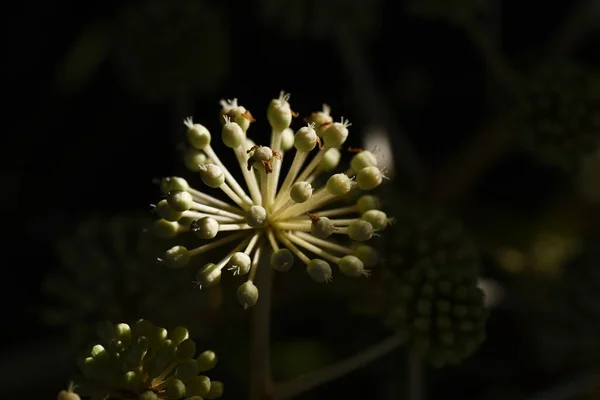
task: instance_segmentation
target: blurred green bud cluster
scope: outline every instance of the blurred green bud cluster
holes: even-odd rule
[[[205,351],[196,356],[196,344],[189,336],[188,330],[183,327],[177,327],[170,331],[156,326],[151,321],[141,319],[131,326],[125,323],[112,324],[108,322],[101,325],[98,332],[102,342],[90,347],[78,361],[82,376],[75,381],[80,395],[101,399],[162,400],[174,400],[185,399],[190,400],[215,399],[223,394],[223,384],[200,374],[214,368],[217,362],[215,352]]]
[[[393,307],[390,312],[389,322],[417,353],[428,359],[434,366],[439,367],[449,364],[458,364],[472,354],[484,340],[487,311],[484,307],[484,293],[477,286],[476,276],[467,274],[456,273],[456,270],[440,269],[430,261],[425,260],[406,272],[396,285],[391,295]]]
[[[590,155],[600,148],[600,72],[571,62],[562,62],[554,64],[545,63],[536,67],[525,74],[523,90],[512,112],[512,119],[522,145],[543,163],[559,166],[568,170],[577,170],[586,155]]]
[[[293,0],[284,2],[276,0],[260,0],[262,17],[269,23],[291,36],[300,36],[304,35],[320,39],[331,37],[335,37],[337,29],[342,28],[352,29],[357,37],[371,37],[380,29],[383,12],[381,0],[357,0],[353,1],[337,0]]]
[[[481,12],[485,10],[490,0],[408,0],[407,5],[409,13],[429,19],[438,20],[442,20],[457,24],[461,24],[476,19]]]
[[[383,240],[383,252],[387,265],[398,277],[402,277],[404,272],[411,269],[425,260],[430,261],[436,268],[467,276],[476,276],[478,272],[479,262],[477,249],[465,231],[462,222],[456,218],[439,209],[407,205],[407,207],[394,210],[395,222],[389,229]]]
[[[115,63],[125,83],[129,85],[133,91],[141,94],[152,100],[171,97],[180,93],[192,90],[207,91],[213,90],[226,76],[229,70],[229,39],[224,16],[205,0],[179,0],[166,2],[161,0],[138,0],[127,4],[115,21]]]
[[[144,315],[165,326],[174,326],[180,321],[198,320],[199,313],[207,313],[212,309],[216,309],[220,303],[219,290],[210,296],[197,297],[192,284],[193,277],[185,274],[173,274],[155,264],[158,249],[165,245],[164,240],[143,231],[152,223],[151,218],[126,215],[106,218],[102,216],[91,217],[79,223],[71,234],[58,240],[57,249],[61,269],[51,271],[41,284],[46,297],[42,311],[42,318],[48,325],[67,328],[70,333],[70,340],[76,346],[91,339],[93,335],[93,326],[102,320],[130,320]],[[181,290],[181,285],[188,286],[190,290]],[[194,331],[200,331],[200,327],[193,326]]]

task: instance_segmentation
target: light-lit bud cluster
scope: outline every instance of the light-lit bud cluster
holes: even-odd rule
[[[186,231],[194,233],[199,239],[207,242],[192,250],[180,245],[167,250],[159,261],[169,268],[180,268],[192,263],[197,257],[228,243],[232,249],[220,260],[202,265],[196,276],[197,285],[204,289],[220,282],[223,268],[247,279],[238,288],[237,297],[243,308],[251,307],[258,301],[259,291],[254,283],[256,272],[263,260],[277,271],[287,271],[299,260],[305,265],[308,275],[317,282],[329,282],[333,275],[332,266],[336,266],[342,274],[353,277],[368,276],[368,269],[374,266],[378,259],[373,249],[366,245],[357,246],[334,239],[332,235],[346,236],[352,242],[366,242],[389,224],[389,217],[379,209],[378,199],[369,195],[360,195],[360,191],[377,188],[386,177],[377,166],[377,158],[366,150],[353,155],[351,166],[345,173],[334,173],[325,181],[317,178],[336,169],[342,156],[340,150],[349,135],[350,122],[344,118],[334,123],[328,106],[306,118],[307,124],[294,131],[290,127],[296,115],[289,104],[290,95],[283,93],[269,103],[266,115],[272,130],[270,143],[264,145],[247,138],[249,123],[254,121],[249,112],[237,103],[237,99],[221,102],[221,139],[225,147],[232,149],[244,180],[245,188],[235,178],[213,150],[210,131],[190,118],[184,121],[188,129],[188,141],[194,152],[186,153],[184,160],[189,169],[198,173],[205,187],[218,190],[232,202],[227,202],[192,187],[184,179],[176,177],[163,178],[160,186],[165,198],[156,204],[155,211],[160,218],[155,224],[155,229],[161,236],[172,237]],[[293,149],[288,172],[282,173],[283,159]],[[343,206],[335,206],[336,202],[346,202]],[[348,202],[358,198],[354,204]]]
[[[201,374],[215,367],[217,360],[215,353],[211,351],[205,351],[196,356],[196,344],[189,336],[188,329],[179,326],[169,332],[163,328],[155,326],[151,321],[141,319],[131,326],[121,323],[114,325],[106,321],[99,329],[100,343],[91,346],[89,350],[78,362],[83,376],[77,383],[77,394],[94,398],[125,398],[151,400],[215,399],[221,397],[223,390],[223,384]],[[63,391],[58,395],[60,400],[78,400],[70,387],[69,391]]]

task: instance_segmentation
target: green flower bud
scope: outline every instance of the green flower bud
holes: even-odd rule
[[[359,244],[354,250],[354,255],[360,259],[363,262],[364,266],[371,268],[378,264],[379,260],[379,257],[376,250],[372,247],[364,244]]]
[[[152,391],[146,391],[138,396],[137,400],[157,400],[158,398],[157,394]]]
[[[292,112],[290,106],[288,102],[289,98],[289,94],[281,93],[279,98],[272,100],[269,105],[267,109],[267,118],[270,124],[274,131],[279,132],[283,131],[290,126],[292,118]]]
[[[175,376],[179,379],[184,382],[188,382],[193,378],[197,376],[199,368],[195,359],[187,359],[180,364],[176,369]],[[186,396],[189,389],[186,387]]]
[[[248,225],[254,228],[258,228],[262,227],[266,224],[267,220],[267,212],[264,207],[256,205],[250,207],[246,213],[246,220]]]
[[[368,276],[367,272],[364,268],[364,263],[357,257],[352,255],[348,255],[341,258],[338,264],[341,272],[346,275],[352,277],[358,277],[366,275]]]
[[[379,186],[382,182],[384,177],[379,168],[372,166],[361,169],[358,171],[356,177],[356,181],[358,185],[361,190],[371,190]]]
[[[293,266],[294,262],[294,257],[290,250],[284,248],[278,250],[271,255],[270,263],[272,268],[278,271],[285,272],[289,271],[289,269]]]
[[[162,194],[166,194],[171,191],[176,190],[186,191],[190,188],[187,182],[184,178],[178,177],[165,177],[160,180],[160,187]]]
[[[164,200],[159,201],[156,206],[154,210],[158,216],[168,221],[174,222],[180,220],[182,217],[182,212],[178,211],[171,207],[166,199],[162,199]]]
[[[170,238],[175,237],[179,230],[179,223],[175,221],[169,221],[165,219],[161,218],[153,222],[152,231],[156,236],[163,238]]]
[[[124,323],[120,323],[115,325],[115,338],[125,343],[129,343],[131,340],[132,333],[129,325]]]
[[[330,266],[326,261],[319,259],[313,259],[308,263],[307,267],[307,271],[310,277],[317,282],[322,283],[329,282],[332,277],[332,270]]]
[[[284,151],[288,151],[293,147],[294,147],[295,136],[294,132],[291,128],[287,127],[282,133],[281,146],[281,150]]]
[[[224,390],[224,386],[222,382],[218,381],[212,381],[211,383],[211,387],[209,393],[204,397],[207,399],[215,399],[220,398],[223,394]]]
[[[188,337],[180,342],[177,347],[175,356],[177,360],[184,360],[193,358],[196,351],[196,345],[194,341]],[[175,344],[176,340],[172,339]],[[187,333],[187,329],[183,328],[186,331]]]
[[[370,210],[377,209],[381,209],[381,203],[378,197],[371,195],[362,195],[358,200],[356,204],[358,209],[359,214],[363,214]]]
[[[348,236],[353,240],[361,242],[371,239],[373,232],[373,226],[369,222],[362,220],[355,220],[349,224],[348,229]]]
[[[214,218],[208,217],[203,217],[199,219],[194,221],[193,221],[190,227],[190,231],[194,233],[201,239],[207,240],[216,237],[219,231],[219,224]]]
[[[57,400],[81,400],[79,395],[78,394],[74,392],[74,388],[72,384],[71,384],[68,389],[69,390],[64,390],[60,391],[57,397]]]
[[[235,122],[228,121],[223,125],[221,133],[221,137],[223,142],[226,146],[234,149],[240,146],[244,143],[246,139],[246,135],[240,125]]]
[[[175,246],[165,252],[163,259],[159,259],[164,265],[170,268],[181,268],[187,266],[191,258],[188,249],[182,246]]]
[[[363,150],[354,156],[351,161],[351,169],[356,172],[361,170],[367,167],[377,167],[378,163],[376,157],[369,151]]]
[[[185,385],[181,380],[177,379],[172,379],[168,381],[168,382],[165,388],[165,392],[166,397],[170,400],[174,400],[179,399],[185,396],[186,389]]]
[[[290,196],[293,201],[297,203],[302,203],[308,200],[311,196],[313,192],[313,189],[311,184],[307,182],[296,182],[292,187],[290,192]]]
[[[221,269],[217,267],[217,265],[213,263],[208,263],[201,268],[196,275],[196,279],[202,287],[209,287],[215,285],[219,283],[221,279]]]
[[[335,169],[338,165],[341,159],[341,152],[336,148],[329,148],[325,153],[322,159],[319,164],[318,168],[324,172],[329,172]]]
[[[340,123],[334,123],[330,124],[323,134],[323,138],[324,142],[327,147],[335,147],[337,148],[343,145],[347,138],[349,133],[347,127],[351,125],[346,122],[342,122]]]
[[[189,332],[187,328],[181,326],[177,326],[169,332],[168,337],[176,346],[183,342],[185,340],[189,338]]]
[[[196,376],[192,378],[187,382],[186,387],[186,396],[190,397],[193,396],[205,397],[209,393],[211,386],[211,381],[208,376],[200,375],[201,376]]]
[[[388,218],[385,212],[378,210],[370,210],[361,215],[361,219],[362,219],[370,223],[374,227],[372,228],[379,231],[386,228],[388,224]]]
[[[311,234],[316,237],[321,239],[325,239],[332,235],[335,229],[333,222],[329,218],[325,217],[320,217],[317,221],[313,221],[311,227]]]
[[[206,164],[201,167],[200,172],[201,178],[204,184],[212,188],[217,188],[221,186],[225,181],[225,175],[221,167],[217,165],[213,164]]]
[[[252,264],[251,259],[248,255],[242,252],[235,252],[229,261],[229,269],[234,271],[234,275],[245,275],[249,273]]]
[[[184,152],[183,159],[185,165],[190,171],[195,172],[200,172],[201,166],[206,164],[210,161],[206,154],[193,148],[189,148]]]
[[[167,193],[167,202],[174,210],[182,212],[189,210],[193,206],[194,202],[192,196],[189,192],[183,191],[178,191],[174,190]]]
[[[216,355],[213,351],[207,350],[200,354],[196,359],[200,373],[213,369],[217,364],[218,360]]]
[[[315,128],[319,136],[322,137],[325,130],[334,122],[330,114],[331,111],[329,105],[323,104],[323,110],[318,112],[314,112],[307,118],[307,122],[315,125]]]
[[[339,173],[331,176],[328,180],[326,184],[327,189],[332,195],[337,196],[341,196],[347,194],[352,188],[355,184],[353,180],[343,173]]]
[[[190,118],[185,121],[185,124],[188,128],[186,136],[188,141],[195,149],[202,150],[211,143],[211,135],[207,128],[200,124],[193,124],[191,118]]]
[[[259,296],[259,292],[257,287],[250,281],[246,281],[239,286],[237,292],[237,298],[240,304],[246,309],[255,305],[257,301]]]
[[[304,152],[309,152],[314,149],[317,144],[318,140],[317,134],[315,130],[312,126],[306,126],[299,129],[296,133],[294,139],[294,145],[297,151]]]

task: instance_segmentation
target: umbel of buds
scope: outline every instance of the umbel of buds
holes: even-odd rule
[[[332,281],[332,266],[337,267],[341,273],[353,277],[368,276],[374,258],[367,244],[362,243],[361,251],[351,242],[366,242],[388,225],[389,219],[370,196],[360,193],[377,188],[386,178],[383,171],[379,169],[376,157],[370,151],[360,151],[353,156],[350,168],[343,172],[330,174],[337,167],[341,157],[340,149],[348,137],[351,124],[343,118],[338,122],[333,122],[328,105],[307,117],[307,124],[294,131],[289,127],[296,116],[288,102],[290,95],[282,92],[279,97],[272,100],[267,107],[266,117],[272,129],[270,143],[258,144],[248,138],[248,131],[254,119],[248,111],[237,103],[237,99],[221,101],[221,140],[234,154],[236,161],[233,166],[225,165],[212,147],[212,136],[208,129],[189,118],[184,121],[191,150],[186,153],[186,165],[199,175],[204,187],[195,190],[181,177],[164,177],[159,183],[164,197],[154,207],[159,219],[155,223],[155,233],[169,238],[188,231],[195,234],[202,243],[192,250],[180,245],[167,250],[159,262],[170,268],[181,268],[203,258],[207,252],[225,245],[230,246],[226,256],[212,262],[201,262],[196,277],[198,286],[205,288],[220,283],[224,268],[234,275],[247,277],[237,290],[238,300],[244,308],[251,307],[258,301],[259,291],[254,282],[257,270],[266,261],[277,271],[287,271],[299,260],[313,280],[322,283]],[[292,158],[287,172],[282,170],[284,156]],[[237,168],[244,180],[241,184],[233,175],[232,168]],[[210,190],[221,193],[229,202],[209,194]],[[333,236],[347,237],[350,243],[344,243]]]
[[[133,326],[123,323],[114,325],[107,322],[100,327],[99,331],[102,341],[90,347],[79,361],[82,376],[76,382],[79,395],[102,399],[165,400],[189,400],[216,399],[223,394],[223,384],[201,374],[213,368],[217,361],[215,353],[211,351],[205,351],[196,356],[196,344],[189,337],[188,329],[179,326],[169,332],[163,328],[158,327],[148,320],[139,320]],[[59,400],[72,398],[59,396]]]

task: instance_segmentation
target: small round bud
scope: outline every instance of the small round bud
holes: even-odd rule
[[[186,400],[193,399],[195,396],[201,398],[205,396],[209,393],[211,385],[211,381],[208,377],[203,375],[193,377],[187,382],[186,387]]]
[[[196,149],[201,150],[211,143],[211,135],[207,128],[200,124],[193,124],[186,124],[188,127],[187,134],[186,134],[188,142]]]
[[[157,400],[158,398],[157,394],[152,391],[146,391],[138,396],[137,400]]]
[[[347,138],[349,133],[347,128],[348,124],[336,122],[329,125],[323,134],[323,139],[326,146],[331,147],[339,147],[345,142]]]
[[[125,343],[126,343],[130,342],[132,333],[129,325],[125,323],[119,323],[115,325],[115,338]]]
[[[376,250],[372,247],[367,245],[361,244],[356,247],[354,251],[354,255],[360,259],[366,267],[371,267],[375,266],[379,262],[379,258]]]
[[[309,152],[314,149],[317,144],[318,137],[316,131],[310,126],[306,126],[299,129],[296,133],[294,139],[294,145],[297,150],[301,152]]]
[[[289,102],[289,95],[282,92],[278,99],[273,99],[270,103],[267,110],[267,118],[271,126],[275,131],[279,132],[283,131],[290,126],[292,118],[292,114]]]
[[[184,267],[189,264],[190,258],[189,252],[186,247],[180,246],[175,246],[170,249],[166,251],[163,257],[162,261],[164,265],[170,268],[180,268]]]
[[[184,152],[183,159],[185,165],[190,171],[195,172],[200,172],[201,166],[206,164],[210,161],[204,152],[191,148],[189,148]]]
[[[154,221],[152,228],[152,232],[157,236],[161,238],[170,238],[175,237],[179,230],[179,223],[175,221],[169,221],[163,218]]]
[[[196,359],[199,369],[200,373],[213,369],[217,364],[218,360],[216,354],[212,350],[208,350],[201,353]]]
[[[307,267],[307,271],[310,277],[317,282],[324,283],[330,281],[332,277],[332,270],[328,262],[320,259],[313,259],[308,263]]]
[[[368,275],[367,271],[364,269],[364,265],[362,261],[357,257],[352,255],[348,255],[341,258],[338,264],[341,272],[346,275],[352,277],[359,277],[364,275]]]
[[[272,268],[278,271],[283,272],[287,272],[293,266],[294,262],[294,257],[290,250],[284,248],[278,250],[271,255],[270,263]]]
[[[351,163],[351,167],[355,172],[363,169],[364,168],[373,166],[377,167],[378,163],[376,158],[372,152],[364,150],[358,153],[352,158]]]
[[[173,190],[177,190],[186,191],[189,189],[189,185],[185,179],[180,177],[165,177],[160,180],[160,189],[163,194],[167,194],[169,192]]]
[[[184,397],[186,388],[184,383],[178,379],[171,379],[166,382],[168,382],[164,393],[167,398],[172,399],[179,399]]]
[[[294,145],[295,137],[294,132],[291,128],[287,127],[282,133],[281,144],[281,150],[284,151],[289,151]]]
[[[386,228],[388,224],[388,219],[386,213],[382,211],[373,209],[366,212],[360,218],[372,224],[374,230],[382,230]]]
[[[273,157],[273,153],[270,147],[262,146],[257,148],[253,151],[253,156],[254,160],[261,162],[264,161],[268,161],[272,159]]]
[[[208,240],[209,239],[213,239],[218,234],[219,230],[219,224],[214,218],[208,217],[203,217],[199,219],[194,221],[193,221],[190,227],[190,231],[196,234],[199,238]]]
[[[262,227],[266,224],[267,220],[267,213],[264,207],[255,205],[250,207],[246,213],[246,220],[248,225],[254,228]]]
[[[354,184],[353,180],[343,173],[339,173],[331,176],[326,183],[326,187],[329,192],[335,196],[341,196],[347,194],[351,190],[355,183]]]
[[[250,281],[246,281],[239,286],[237,290],[237,298],[240,304],[246,309],[255,305],[258,299],[259,295],[258,288]]]
[[[203,183],[212,188],[218,188],[224,183],[225,179],[225,175],[221,167],[217,165],[213,164],[206,164],[200,169],[200,173]]]
[[[209,393],[204,397],[207,399],[211,399],[209,400],[216,399],[222,397],[222,396],[224,392],[224,386],[222,382],[218,381],[212,381],[211,383],[211,387]]]
[[[185,360],[194,357],[194,354],[196,354],[196,344],[190,337],[190,332],[186,327],[178,326],[173,330],[169,336],[172,341],[177,345],[177,349],[175,351],[175,356],[179,360]]]
[[[378,197],[371,195],[362,195],[358,200],[356,204],[358,209],[358,212],[362,215],[370,210],[377,209],[381,208],[381,203]]]
[[[302,203],[308,200],[311,196],[313,192],[313,189],[311,184],[307,182],[296,182],[292,187],[290,191],[290,196],[293,201],[297,203]]]
[[[329,148],[325,153],[323,157],[318,166],[321,171],[325,172],[329,172],[335,169],[338,165],[341,159],[341,152],[336,148]]]
[[[372,166],[364,168],[357,172],[356,180],[360,189],[365,190],[371,190],[377,187],[382,183],[383,179],[383,175],[379,168]]]
[[[71,384],[68,389],[69,390],[64,390],[60,391],[57,397],[57,400],[80,400],[80,396],[76,393],[74,392],[74,388],[72,384]]]
[[[196,281],[203,287],[209,287],[215,285],[219,283],[221,279],[221,270],[216,264],[212,263],[208,263],[199,270],[196,275]]]
[[[174,210],[182,212],[186,211],[190,209],[194,203],[192,196],[189,192],[183,191],[174,190],[167,193],[167,202]]]
[[[184,361],[176,368],[175,376],[179,379],[185,382],[189,381],[193,377],[197,376],[198,372],[198,366],[196,360],[192,358],[184,358]],[[193,353],[192,356],[193,358]]]
[[[353,240],[361,242],[371,239],[373,232],[373,226],[369,222],[362,220],[355,220],[349,224],[347,233],[349,237]]]
[[[229,269],[234,271],[234,275],[244,275],[250,272],[251,264],[251,259],[246,253],[240,252],[235,252],[229,261]]]
[[[333,120],[330,114],[331,111],[329,106],[323,103],[323,110],[318,112],[313,112],[307,120],[310,123],[314,123],[318,135],[321,137],[327,128],[333,121]]]
[[[320,217],[317,221],[313,221],[311,228],[311,234],[316,237],[321,239],[325,239],[332,235],[335,229],[333,222],[329,218],[325,217]]]
[[[221,135],[223,143],[228,147],[232,148],[236,148],[245,143],[246,136],[243,130],[240,125],[235,122],[228,122],[223,125]]]
[[[171,222],[180,220],[182,217],[182,212],[176,210],[171,207],[165,198],[157,203],[154,210],[158,216],[166,220]]]

